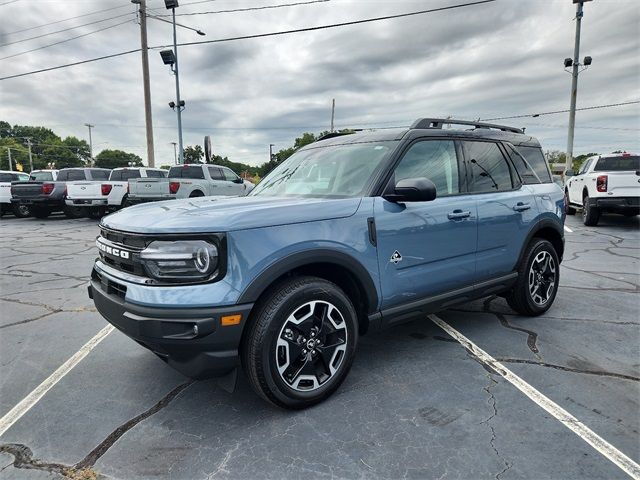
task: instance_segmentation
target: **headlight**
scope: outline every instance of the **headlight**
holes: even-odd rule
[[[208,279],[216,272],[218,265],[218,250],[216,246],[203,240],[187,240],[183,241],[154,241],[140,253],[140,259],[151,276],[159,280],[174,281],[199,281]]]

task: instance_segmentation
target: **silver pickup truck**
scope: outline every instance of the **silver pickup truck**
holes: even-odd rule
[[[208,196],[244,196],[252,190],[254,186],[251,182],[242,179],[227,167],[207,164],[185,164],[172,167],[169,171],[168,178],[142,178],[129,180],[129,194],[126,201],[129,205],[138,203],[174,199]]]

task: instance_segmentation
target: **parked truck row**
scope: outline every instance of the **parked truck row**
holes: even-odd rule
[[[227,167],[205,164],[186,164],[173,167],[169,170],[141,167],[116,168],[112,170],[99,168],[67,168],[59,170],[35,170],[30,175],[19,172],[0,172],[0,206],[2,212],[11,211],[18,217],[33,216],[37,218],[47,218],[52,212],[62,211],[68,218],[79,218],[85,216],[98,219],[109,212],[137,203],[205,196],[243,196],[250,192],[254,186],[251,182],[244,180]]]

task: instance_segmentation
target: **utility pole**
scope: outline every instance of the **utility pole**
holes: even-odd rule
[[[26,139],[28,147],[29,158],[30,164],[30,172],[34,171],[33,170],[32,149],[31,151],[31,147],[32,145],[31,143],[31,139],[30,137],[26,138]]]
[[[273,147],[276,145],[272,144],[269,144],[269,161],[272,161],[273,159]]]
[[[11,171],[13,171],[11,155],[11,150],[8,146],[7,148],[8,155],[9,169]]]
[[[152,120],[151,99],[149,72],[147,28],[146,0],[130,0],[135,4],[139,4],[139,14],[141,37],[141,50],[144,96],[147,151],[148,167],[155,167],[154,153],[153,132]]]
[[[175,6],[172,9],[173,31],[174,52],[175,60],[174,69],[176,89],[176,106],[178,127],[179,157],[179,163],[184,164],[183,140],[181,114],[182,110],[182,103],[180,99],[179,74],[178,63],[178,59],[177,36],[176,29]]]
[[[177,166],[177,150],[176,152],[177,143],[175,142],[170,142],[170,144],[172,144],[174,148],[174,162]]]
[[[331,121],[330,132],[334,133],[334,124],[335,106],[335,99],[332,99],[332,106],[331,117]]]
[[[577,94],[577,87],[579,71],[579,67],[582,66],[579,62],[580,39],[581,31],[581,23],[583,15],[583,3],[591,0],[572,0],[577,4],[576,13],[576,26],[573,59],[565,59],[565,68],[572,66],[572,81],[571,90],[568,135],[566,160],[564,172],[572,166],[573,154],[575,121]],[[591,57],[585,57],[584,65],[587,66],[591,64]]]
[[[87,123],[83,124],[88,127],[89,132],[89,136],[90,152],[91,166],[93,166],[93,158],[92,139],[92,135],[91,130],[94,126],[94,125]]]

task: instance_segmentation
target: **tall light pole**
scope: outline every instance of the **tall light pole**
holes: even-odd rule
[[[269,161],[272,161],[273,159],[273,150],[272,150],[275,145],[273,144],[269,144]]]
[[[31,146],[32,148],[31,138],[27,136],[26,141],[28,146],[28,150],[30,166],[30,172],[34,171],[33,170],[33,164],[32,153]]]
[[[13,171],[12,162],[11,154],[11,150],[9,147],[5,147],[7,148],[8,157],[9,169],[11,171]]]
[[[141,51],[142,63],[143,83],[144,97],[147,152],[148,166],[153,168],[155,164],[154,155],[153,130],[152,122],[151,99],[149,73],[147,30],[146,19],[147,21],[146,4],[146,0],[131,0],[132,3],[139,5],[139,13],[141,37]]]
[[[580,72],[579,67],[584,65],[585,68],[591,64],[591,57],[585,57],[583,64],[579,63],[580,38],[581,30],[581,23],[583,15],[583,5],[585,1],[592,1],[590,0],[573,0],[573,3],[577,4],[576,13],[576,24],[573,59],[567,57],[564,62],[565,69],[571,67],[572,80],[570,102],[569,122],[566,159],[564,172],[572,166],[573,155],[574,135],[578,76]]]
[[[91,130],[94,126],[94,125],[87,123],[83,124],[88,127],[89,132],[89,136],[90,152],[91,165],[93,165],[93,158],[92,139],[92,134]]]
[[[333,133],[334,131],[334,124],[335,106],[335,99],[332,99],[331,121],[330,128],[330,132]]]
[[[172,144],[174,148],[174,163],[177,164],[177,153],[176,149],[177,143],[175,142],[170,142],[170,144]]]

